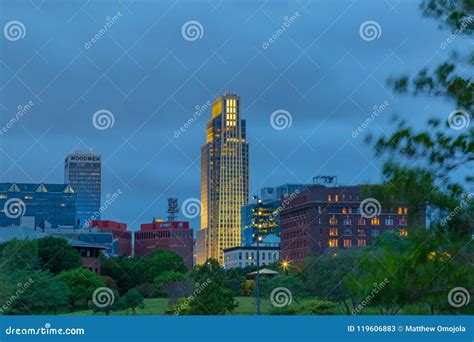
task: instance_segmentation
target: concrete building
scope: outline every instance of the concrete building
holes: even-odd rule
[[[242,268],[256,265],[257,251],[257,246],[237,246],[224,250],[224,268],[228,269],[237,268]],[[260,246],[259,249],[260,258],[259,262],[261,266],[267,265],[276,262],[280,261],[280,251],[279,247],[274,247]]]
[[[148,255],[154,251],[159,250],[164,250],[169,251],[181,256],[188,268],[193,267],[193,229],[189,227],[189,222],[185,221],[157,221],[141,225],[140,231],[134,232],[135,244],[134,249],[135,255],[144,256]]]
[[[208,259],[214,259],[224,265],[224,249],[241,245],[241,208],[248,204],[249,182],[249,148],[246,138],[246,123],[241,118],[240,107],[241,109],[240,97],[235,94],[225,94],[214,102],[212,106],[212,117],[207,124],[207,137],[206,142],[201,149],[201,230],[198,235],[197,263],[202,264]]]

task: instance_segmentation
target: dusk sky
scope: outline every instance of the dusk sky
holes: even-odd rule
[[[454,104],[440,99],[395,95],[386,84],[388,78],[406,74],[413,75],[423,67],[436,67],[455,49],[462,49],[468,43],[459,37],[444,50],[439,46],[451,33],[438,28],[436,20],[424,18],[419,8],[420,1],[405,0],[367,1],[237,1],[3,1],[0,7],[1,26],[16,20],[24,25],[24,38],[15,40],[6,39],[6,32],[0,38],[0,126],[4,127],[15,115],[18,106],[32,102],[33,106],[0,137],[0,182],[62,183],[64,179],[64,157],[76,149],[89,149],[103,156],[102,199],[120,189],[122,194],[104,213],[103,218],[126,222],[133,231],[154,217],[166,218],[166,197],[178,197],[181,203],[190,198],[200,198],[200,149],[205,140],[205,125],[211,114],[209,108],[179,136],[174,135],[194,114],[196,106],[202,106],[228,91],[241,95],[241,115],[247,122],[247,136],[250,146],[250,194],[257,194],[260,188],[288,183],[310,183],[315,175],[337,175],[341,185],[381,181],[381,160],[374,160],[372,149],[362,142],[368,131],[377,135],[393,132],[390,119],[396,112],[415,127],[421,127],[429,116],[445,117],[455,109]],[[93,114],[100,110],[109,110],[113,116],[115,125],[101,131],[93,126]],[[279,130],[271,125],[271,114],[278,110],[288,111],[292,126]],[[380,27],[379,36],[372,40],[362,38],[358,28],[367,21],[375,21]],[[386,107],[369,127],[354,139],[353,133],[372,113],[373,107],[386,103]],[[197,21],[202,28],[198,39],[183,36],[182,28],[188,21]],[[106,17],[117,19],[96,42],[89,44],[106,23]],[[200,225],[198,217],[190,221],[196,229]],[[284,33],[276,34],[287,20]]]

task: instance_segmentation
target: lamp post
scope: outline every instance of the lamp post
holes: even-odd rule
[[[254,237],[256,237],[257,251],[256,264],[257,268],[256,279],[256,295],[257,315],[260,315],[260,273],[259,275],[260,267],[260,251],[259,246],[261,237],[260,236],[259,232],[258,223],[257,226],[256,233],[254,233]],[[257,206],[261,201],[258,196],[253,196],[253,199],[257,200]]]

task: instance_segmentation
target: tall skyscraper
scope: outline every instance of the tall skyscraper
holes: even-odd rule
[[[87,151],[76,151],[65,158],[65,183],[72,186],[76,193],[76,218],[79,222],[79,224],[83,225],[92,220],[96,220],[100,219],[101,194],[101,156]]]
[[[245,120],[240,119],[240,97],[235,94],[226,94],[215,101],[212,106],[212,117],[207,124],[207,137],[206,144],[201,147],[201,229],[198,233],[197,249],[197,263],[202,264],[209,258],[215,259],[224,265],[224,257],[223,250],[229,248],[241,245],[241,208],[248,204],[249,180],[249,150],[246,138],[246,129]]]

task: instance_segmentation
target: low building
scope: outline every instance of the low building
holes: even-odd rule
[[[407,226],[409,210],[406,206],[394,208],[382,208],[376,200],[364,197],[362,190],[364,186],[340,186],[328,187],[324,185],[315,185],[304,190],[286,205],[280,214],[282,259],[289,262],[301,263],[308,254],[321,254],[329,249],[348,248],[356,246],[363,247],[370,245],[377,236],[389,230],[397,231],[403,236],[408,235]],[[374,206],[375,214],[361,212],[361,206],[371,201]],[[419,226],[424,226],[424,211],[419,217],[415,224]]]
[[[105,250],[104,246],[93,243],[73,239],[61,234],[55,234],[58,230],[48,230],[34,229],[26,227],[0,227],[0,243],[6,242],[15,239],[19,240],[34,239],[40,239],[49,236],[59,237],[63,238],[75,249],[79,252],[82,262],[82,267],[87,268],[99,274],[101,271],[101,262],[100,257],[101,251]]]
[[[33,228],[41,226],[48,225],[55,227],[63,225],[68,225],[72,226],[76,224],[76,194],[74,188],[67,184],[0,183],[0,226],[4,227],[9,226],[20,226],[23,217],[29,218],[29,225]]]
[[[135,255],[144,256],[148,255],[154,251],[159,250],[164,250],[169,251],[181,256],[188,268],[193,267],[193,229],[189,227],[189,222],[185,221],[155,221],[151,223],[141,224],[140,231],[134,232],[134,239],[135,243],[134,248]]]
[[[121,256],[123,255],[128,256],[132,256],[132,232],[127,230],[127,224],[114,221],[106,220],[95,220],[90,222],[89,227],[92,228],[97,228],[98,231],[103,232],[107,232],[111,233],[114,239],[112,250],[112,255],[117,256]]]
[[[257,250],[257,246],[238,246],[224,250],[224,268],[228,269],[239,268],[243,268],[249,266],[256,266]],[[260,256],[259,263],[261,266],[270,264],[276,262],[280,260],[280,251],[279,247],[259,246],[259,254]]]

